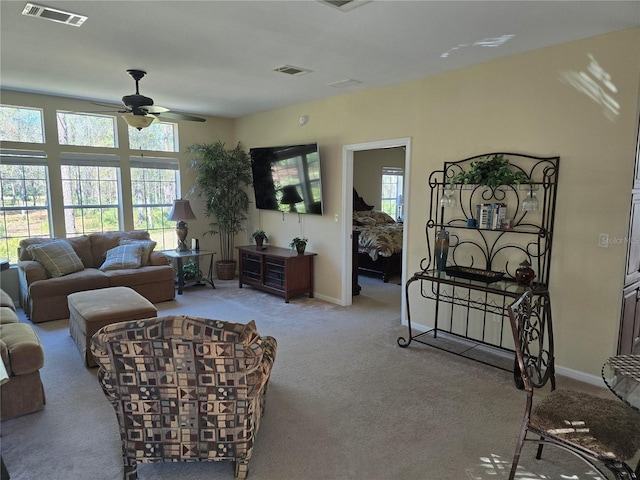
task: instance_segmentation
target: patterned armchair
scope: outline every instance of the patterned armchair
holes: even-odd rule
[[[254,321],[244,324],[178,315],[111,324],[99,330],[92,339],[91,350],[99,366],[98,377],[104,392],[114,408],[119,423],[123,452],[125,480],[137,480],[137,462],[215,461],[230,460],[234,462],[236,479],[246,478],[254,441],[263,411],[269,377],[275,358],[277,344],[275,338],[259,336]]]

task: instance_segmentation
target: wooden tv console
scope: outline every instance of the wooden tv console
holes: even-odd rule
[[[284,297],[286,303],[289,303],[290,297],[309,293],[309,298],[313,298],[313,279],[314,275],[313,268],[315,253],[309,252],[300,255],[294,250],[270,246],[257,247],[256,245],[236,247],[239,251],[239,287],[242,288],[243,284]]]

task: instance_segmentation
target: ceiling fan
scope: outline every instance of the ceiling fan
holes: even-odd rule
[[[147,127],[152,123],[162,117],[162,118],[200,122],[205,122],[206,120],[202,118],[194,116],[171,112],[168,108],[154,105],[153,99],[139,93],[139,81],[146,75],[146,71],[135,69],[128,69],[127,72],[135,81],[136,89],[135,94],[122,96],[122,102],[125,108],[124,110],[118,110],[128,125],[139,130]]]

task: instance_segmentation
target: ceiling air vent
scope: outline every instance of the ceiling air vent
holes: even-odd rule
[[[284,65],[273,70],[276,72],[278,72],[296,76],[305,74],[311,72],[311,70],[301,68],[289,65]]]
[[[338,9],[344,12],[348,11],[365,4],[372,0],[319,0],[320,2]]]
[[[82,25],[86,21],[88,17],[81,15],[31,3],[27,3],[24,8],[22,14],[27,16],[38,17],[53,21],[78,27]]]

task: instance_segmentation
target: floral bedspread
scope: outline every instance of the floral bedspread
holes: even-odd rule
[[[403,225],[394,221],[390,216],[383,212],[373,210],[364,212],[356,211],[353,215],[353,229],[360,232],[359,239],[359,252],[367,253],[375,262],[379,256],[386,257],[390,257],[395,253],[401,253],[403,241]]]

